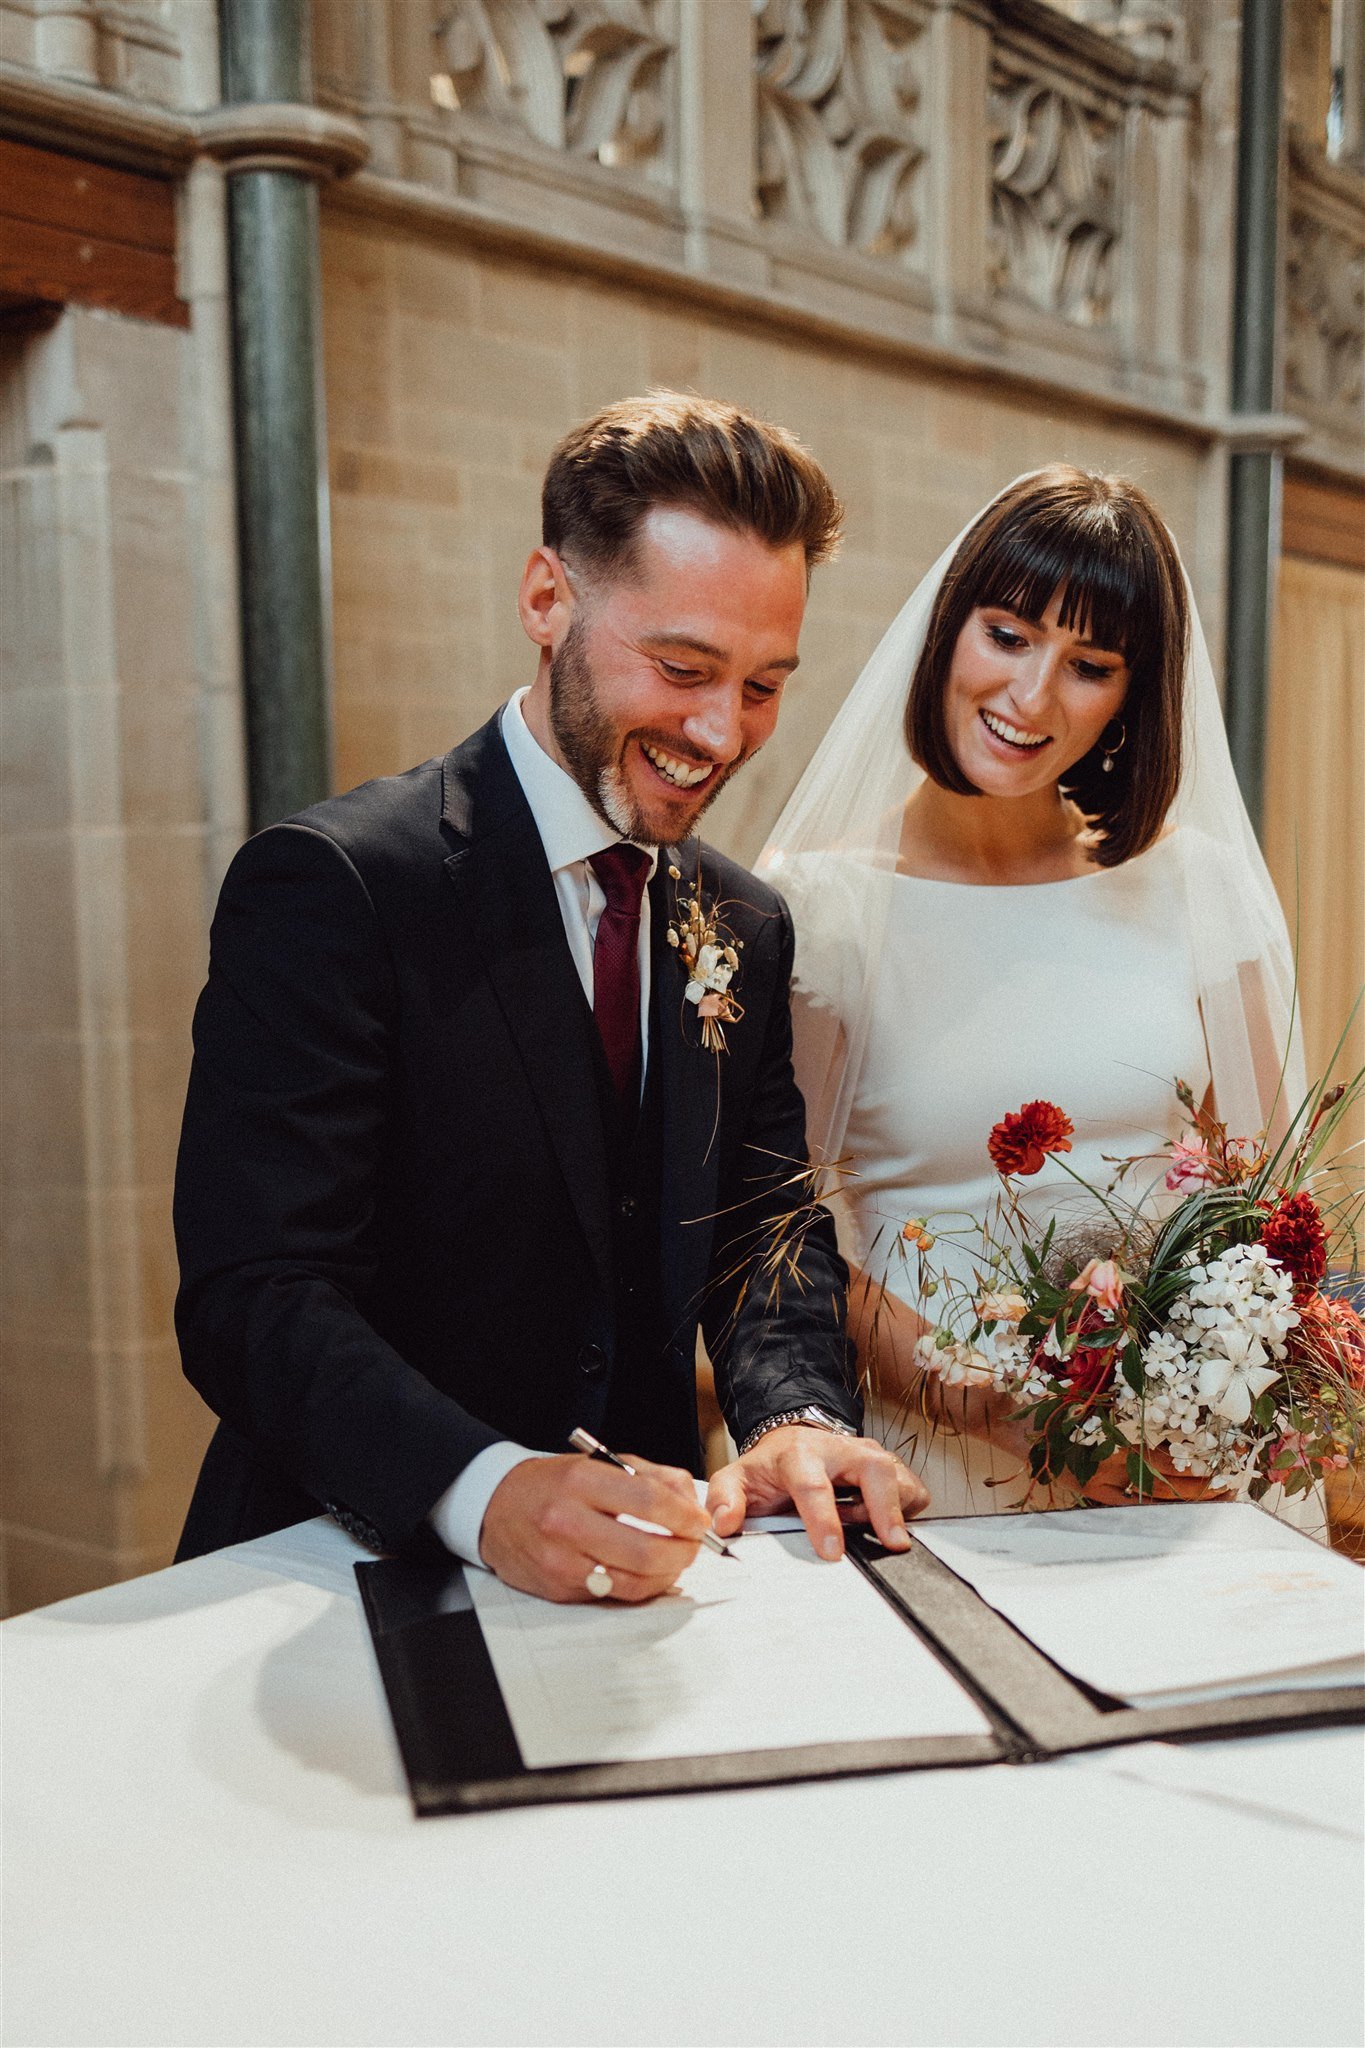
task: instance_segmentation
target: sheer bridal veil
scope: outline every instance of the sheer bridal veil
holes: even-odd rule
[[[924,777],[904,744],[902,715],[940,584],[974,519],[941,555],[894,620],[854,685],[780,815],[757,867],[789,900],[796,925],[797,1072],[808,1104],[811,1158],[828,1166],[839,1160],[867,1048],[906,801]],[[1219,1116],[1234,1136],[1255,1135],[1274,1114],[1277,1126],[1293,1115],[1305,1093],[1304,1063],[1294,1001],[1294,955],[1286,923],[1235,778],[1210,658],[1186,575],[1191,628],[1184,697],[1185,747],[1181,783],[1167,824],[1175,828],[1180,882],[1170,909],[1185,923]],[[944,1005],[970,1000],[970,990],[947,991]],[[1046,973],[1046,931],[1039,933],[1039,973]]]

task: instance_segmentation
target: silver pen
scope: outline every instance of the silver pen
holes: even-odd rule
[[[636,1468],[608,1448],[580,1426],[570,1433],[569,1441],[572,1447],[587,1456],[608,1463],[632,1476],[636,1476]],[[700,1536],[701,1543],[715,1554],[732,1558],[736,1555],[715,1532],[708,1528]]]

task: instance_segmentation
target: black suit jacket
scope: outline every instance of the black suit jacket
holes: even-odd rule
[[[571,958],[543,846],[494,720],[446,757],[329,800],[248,840],[229,869],[212,929],[210,974],[199,1004],[174,1203],[181,1276],[176,1322],[186,1374],[222,1421],[202,1471],[180,1553],[188,1556],[329,1509],[378,1548],[400,1548],[471,1459],[500,1436],[559,1450],[570,1427],[598,1419],[617,1346],[607,1144],[595,1071],[595,1025]],[[694,841],[663,853],[651,896],[653,1008],[650,1056],[659,1063],[663,1127],[660,1283],[671,1371],[691,1389],[700,1316],[733,1432],[810,1400],[855,1423],[860,1415],[843,1316],[846,1278],[827,1215],[805,1219],[798,1275],[776,1297],[751,1271],[773,1217],[792,1205],[791,1165],[804,1159],[804,1109],[791,1072],[788,988],[794,939],[785,905],[748,873]],[[721,1056],[706,1052],[665,932],[672,910],[670,863],[693,875],[699,859],[706,900],[725,899],[729,925],[745,943],[736,992],[745,1009]]]

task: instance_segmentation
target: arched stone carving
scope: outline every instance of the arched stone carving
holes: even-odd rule
[[[671,173],[671,97],[666,74],[676,48],[660,0],[452,0],[439,13],[434,29],[432,100],[440,108],[530,136],[546,148],[596,160],[609,168],[658,175]]]
[[[1071,322],[1092,327],[1109,324],[1112,307],[1112,256],[1119,232],[1119,121],[1047,81],[997,61],[992,70],[991,93],[993,289],[1015,296]]]
[[[1313,407],[1353,409],[1357,416],[1365,390],[1365,244],[1333,225],[1302,211],[1291,214],[1286,269],[1286,386],[1289,397]]]
[[[923,12],[912,0],[755,0],[758,142],[757,198],[760,215],[818,234],[833,245],[900,262],[922,260],[915,186],[924,153],[917,136]]]

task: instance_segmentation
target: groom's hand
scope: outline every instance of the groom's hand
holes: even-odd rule
[[[910,1546],[905,1520],[928,1505],[928,1489],[900,1460],[872,1439],[836,1435],[799,1423],[767,1430],[750,1451],[712,1476],[707,1501],[715,1531],[723,1537],[737,1533],[747,1514],[756,1516],[794,1505],[818,1554],[834,1562],[844,1554],[843,1527],[833,1487],[857,1487],[862,1503],[846,1511],[850,1520],[869,1522],[881,1542],[889,1550],[903,1551]]]
[[[626,1454],[632,1473],[580,1455],[528,1458],[512,1468],[493,1491],[479,1532],[482,1561],[501,1579],[518,1589],[561,1603],[590,1601],[586,1578],[596,1564],[610,1572],[614,1599],[638,1604],[666,1591],[695,1559],[701,1534],[708,1524],[691,1474]],[[623,1514],[655,1526],[664,1533],[648,1533],[618,1520]]]

